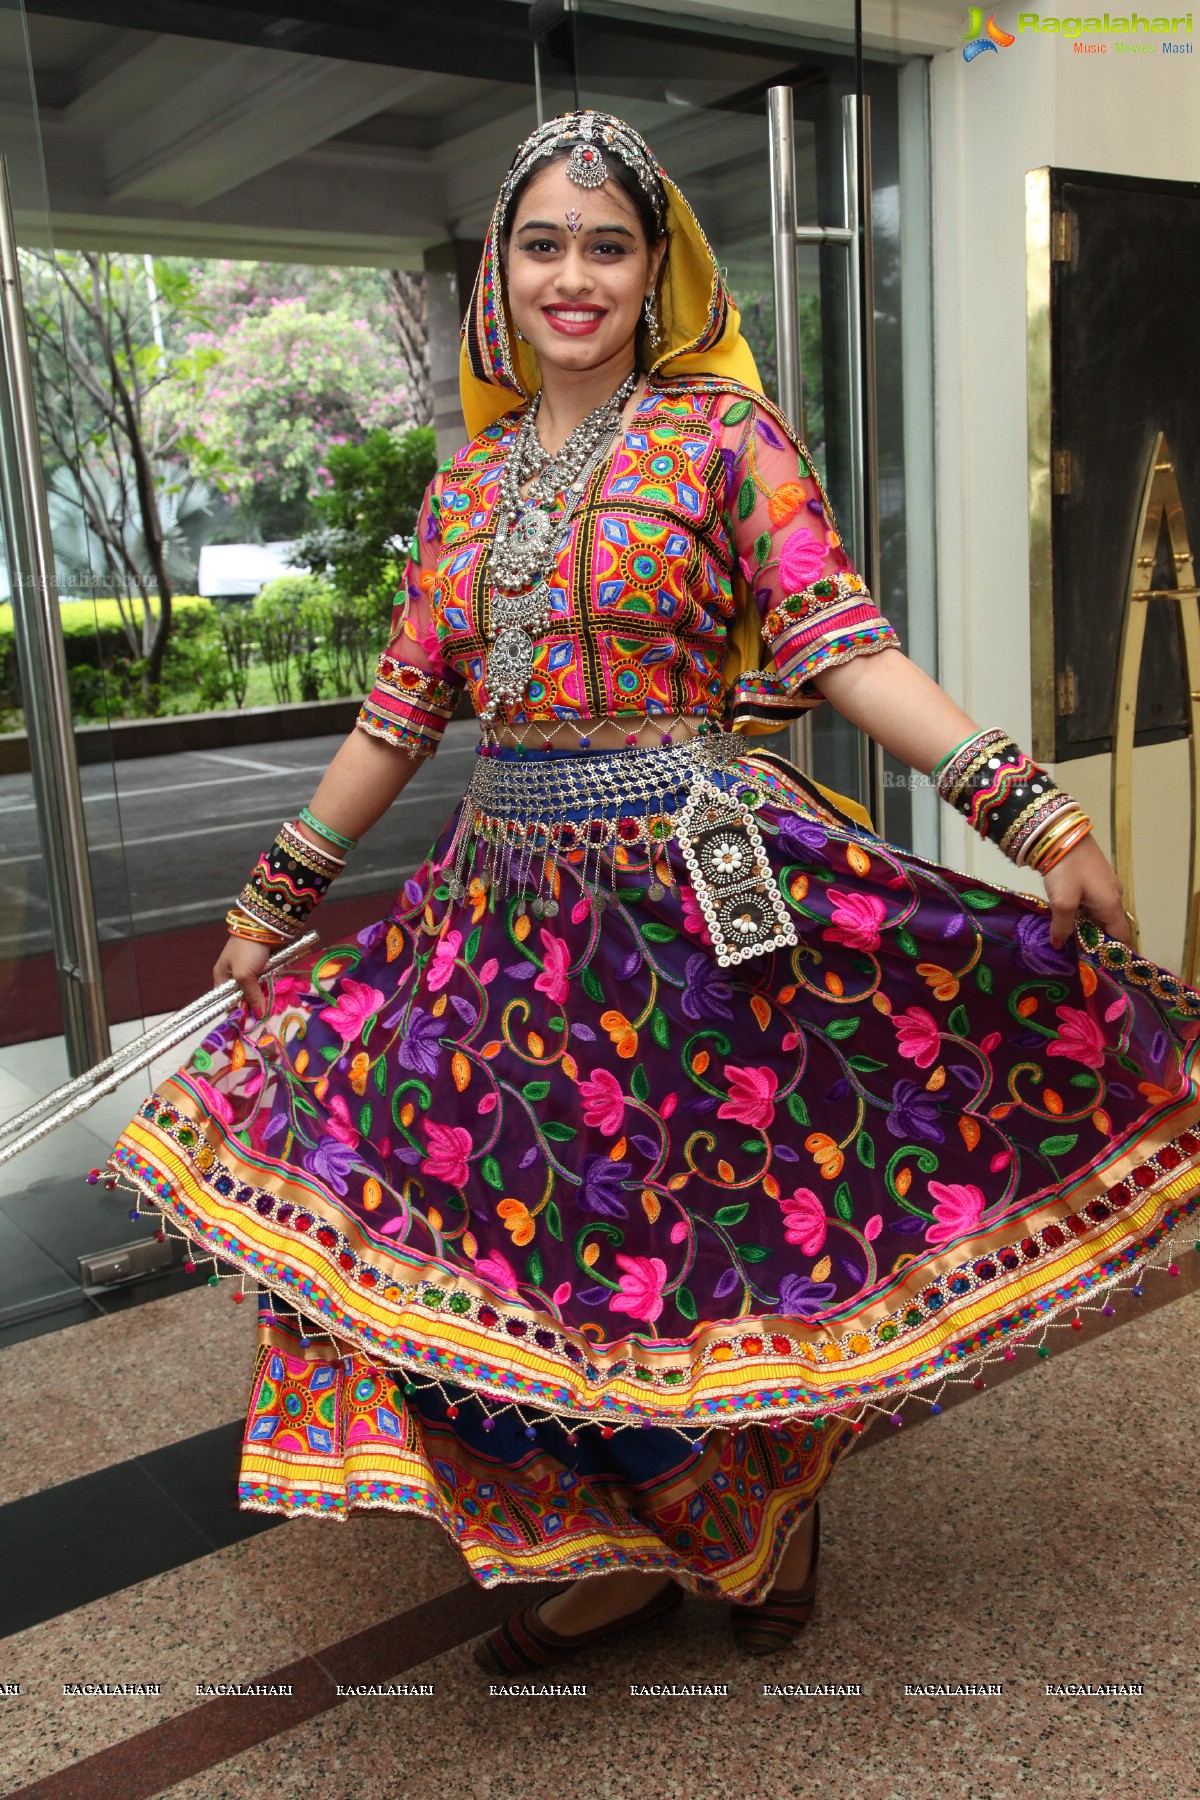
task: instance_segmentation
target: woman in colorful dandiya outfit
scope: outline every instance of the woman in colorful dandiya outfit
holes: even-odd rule
[[[110,1164],[204,1258],[259,1294],[259,1343],[243,1451],[242,1508],[333,1519],[372,1506],[436,1518],[483,1585],[551,1576],[571,1585],[480,1643],[484,1666],[515,1671],[551,1662],[692,1592],[730,1603],[735,1637],[754,1653],[784,1645],[810,1617],[816,1573],[815,1498],[867,1418],[939,1410],[939,1394],[995,1357],[1035,1356],[1046,1332],[1161,1260],[1200,1194],[1199,996],[1129,949],[1119,887],[1076,805],[996,727],[982,730],[905,657],[847,556],[806,450],[762,393],[736,314],[693,213],[633,129],[587,112],[550,121],[521,146],[500,194],[464,333],[462,390],[470,441],[431,482],[376,686],[310,803],[261,858],[234,910],[217,977],[236,975],[248,1002],[132,1120]],[[918,770],[1017,861],[1046,876],[1049,906],[923,861],[875,837],[863,817],[753,742],[824,698]],[[295,935],[361,836],[433,752],[465,686],[483,729],[470,786],[384,920],[258,984],[271,948]]]

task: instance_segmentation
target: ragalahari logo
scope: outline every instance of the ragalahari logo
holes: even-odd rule
[[[964,60],[969,63],[984,52],[1010,47],[1015,41],[1015,37],[1001,29],[996,23],[994,14],[989,14],[985,27],[981,7],[971,7],[969,11],[969,32],[962,38]]]

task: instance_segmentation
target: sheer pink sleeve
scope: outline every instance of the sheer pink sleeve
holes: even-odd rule
[[[775,673],[796,700],[811,706],[822,698],[812,678],[856,656],[899,645],[896,633],[877,607],[846,552],[819,479],[803,445],[791,436],[771,409],[752,398],[734,396],[724,408],[720,426],[726,474],[726,517],[741,573],[757,606],[763,636]]]
[[[416,533],[393,612],[388,643],[378,662],[374,686],[359,711],[357,727],[406,751],[412,759],[434,755],[465,684],[465,677],[444,662],[437,637],[430,595],[435,583],[440,541],[439,513],[440,475],[427,490],[417,521]]]

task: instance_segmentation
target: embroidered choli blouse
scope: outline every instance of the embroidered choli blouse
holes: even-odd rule
[[[822,699],[813,678],[836,664],[898,643],[844,550],[820,482],[805,452],[771,403],[734,383],[701,377],[650,386],[612,453],[594,474],[551,571],[552,623],[539,642],[523,706],[512,706],[508,722],[636,715],[707,715],[729,729],[738,720],[755,720],[760,731],[783,723]],[[434,753],[465,685],[478,713],[486,703],[487,562],[501,476],[520,414],[515,411],[484,430],[438,472],[425,496],[389,639],[357,724],[418,758]],[[763,668],[723,680],[727,633],[738,606],[756,606],[767,653]]]

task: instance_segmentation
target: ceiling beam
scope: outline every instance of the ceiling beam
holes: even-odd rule
[[[291,50],[357,63],[513,82],[533,88],[533,55],[525,4],[499,4],[497,0],[300,0],[244,0],[237,6],[214,0],[25,0],[25,12],[144,31],[274,50]]]

